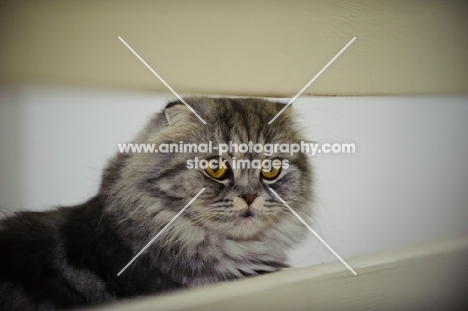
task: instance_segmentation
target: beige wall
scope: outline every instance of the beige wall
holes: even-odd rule
[[[0,82],[60,83],[166,91],[166,87],[116,38],[120,35],[178,92],[268,96],[293,96],[355,35],[357,40],[303,93],[310,95],[382,95],[468,92],[468,30],[468,4],[464,1],[197,1],[107,1],[14,1],[0,6]]]

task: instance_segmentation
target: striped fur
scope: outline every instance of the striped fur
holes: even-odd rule
[[[99,194],[82,205],[42,213],[22,212],[0,223],[0,310],[45,310],[99,304],[129,297],[152,294],[277,271],[287,266],[286,251],[306,236],[306,228],[267,189],[272,188],[304,218],[310,217],[310,208],[312,173],[305,154],[276,155],[289,161],[289,168],[283,170],[278,179],[272,181],[262,180],[259,169],[234,169],[230,178],[220,181],[211,178],[201,169],[186,169],[186,161],[195,157],[206,158],[213,156],[203,153],[118,153],[104,170]],[[296,143],[303,140],[293,121],[289,109],[271,125],[266,124],[284,105],[257,99],[191,98],[186,101],[207,121],[205,126],[180,101],[172,102],[160,113],[156,114],[135,139],[133,143],[206,143],[211,140],[214,145],[231,141],[238,143]],[[120,276],[115,275],[152,238],[202,189],[207,188],[178,219]],[[225,159],[267,159],[263,154],[224,154]],[[255,194],[256,198],[249,206],[242,196]],[[253,217],[241,217],[248,208],[253,212]]]

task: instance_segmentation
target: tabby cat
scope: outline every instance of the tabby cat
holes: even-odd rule
[[[307,230],[268,188],[272,189],[305,219],[309,216],[310,185],[312,181],[311,170],[305,155],[301,153],[291,155],[279,152],[268,158],[265,154],[232,152],[221,154],[228,166],[219,174],[219,169],[187,168],[187,161],[191,159],[211,159],[218,156],[217,150],[212,154],[194,151],[174,153],[118,153],[104,169],[100,189],[94,197],[81,205],[42,212],[20,212],[0,222],[0,310],[54,310],[113,302],[126,298],[164,292],[277,271],[287,266],[286,251],[306,236]],[[292,119],[289,108],[270,125],[268,123],[285,105],[260,99],[190,98],[185,101],[208,123],[204,124],[180,101],[169,103],[162,112],[156,114],[133,142],[159,145],[171,143],[235,143],[297,143],[303,140]],[[233,168],[233,159],[286,159],[289,165],[275,170]],[[122,269],[202,188],[206,189],[131,265],[118,276]]]

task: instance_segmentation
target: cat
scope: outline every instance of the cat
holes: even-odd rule
[[[0,310],[54,310],[110,303],[131,297],[155,294],[217,282],[226,281],[277,271],[288,266],[286,251],[306,237],[307,230],[268,188],[272,189],[281,197],[304,219],[310,217],[312,170],[305,154],[278,153],[270,157],[288,161],[288,168],[258,169],[241,169],[232,167],[233,158],[254,160],[267,158],[264,154],[231,152],[221,155],[228,167],[187,169],[187,161],[196,157],[200,159],[218,159],[218,151],[211,154],[192,151],[167,153],[118,152],[103,171],[100,189],[94,197],[80,205],[41,212],[20,212],[0,222]],[[270,126],[269,121],[283,108],[284,104],[249,98],[189,98],[185,101],[208,123],[204,125],[182,101],[175,101],[168,104],[162,112],[156,114],[132,143],[206,143],[211,140],[214,145],[224,143],[298,143],[303,139],[291,115],[289,106]],[[202,188],[206,188],[179,217],[121,274],[117,275],[127,264]]]

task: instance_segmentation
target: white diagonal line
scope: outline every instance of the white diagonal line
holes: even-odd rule
[[[183,209],[179,211],[169,223],[167,223],[165,227],[153,238],[144,246],[138,254],[134,256],[132,260],[116,275],[119,276],[148,248],[175,220],[182,214],[187,207],[191,205],[195,200],[206,188],[202,188],[198,194],[192,199],[190,201]]]
[[[139,54],[134,51],[125,41],[125,40],[118,36],[118,39],[136,56],[153,74],[181,101],[186,105],[188,109],[198,117],[202,123],[207,124],[204,120],[205,119],[201,118],[191,106],[185,102],[185,100],[166,83],[164,79],[149,66],[139,55]]]
[[[305,221],[287,204],[273,189],[269,188],[268,188],[291,212],[312,232],[335,256],[355,275],[357,275],[357,274],[340,256],[322,239]]]
[[[304,86],[295,97],[292,98],[289,102],[273,119],[268,122],[268,124],[270,124],[282,113],[286,110],[288,106],[290,106],[300,95],[303,91],[309,87],[311,83],[315,81],[328,67],[330,65],[351,45],[356,38],[355,36],[354,38],[333,58],[324,68],[323,66],[322,70],[311,79],[308,84]]]

